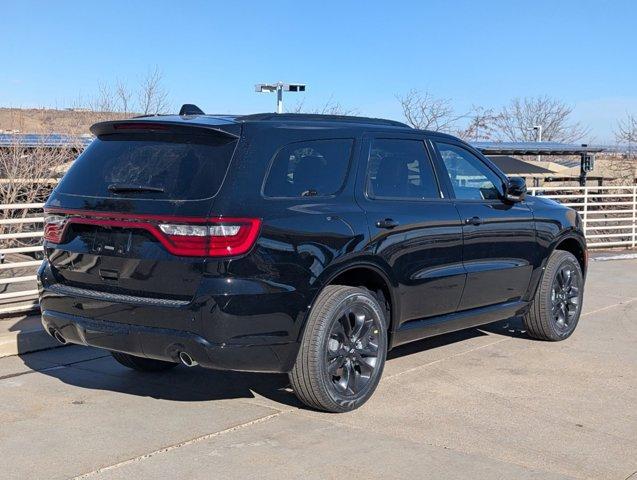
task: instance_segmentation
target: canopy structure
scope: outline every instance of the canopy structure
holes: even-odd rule
[[[499,167],[502,172],[508,175],[519,175],[523,174],[538,175],[549,175],[555,172],[542,167],[510,156],[498,155],[490,155],[489,159]]]
[[[587,173],[593,169],[595,154],[604,151],[602,147],[590,146],[583,144],[579,145],[554,142],[471,142],[472,146],[481,151],[485,156],[502,155],[522,155],[563,156],[580,156],[580,175],[579,179],[581,187],[586,185]]]
[[[470,144],[479,150],[485,155],[571,155],[594,154],[605,150],[602,148],[589,146],[585,144],[579,145],[554,142],[473,142]]]

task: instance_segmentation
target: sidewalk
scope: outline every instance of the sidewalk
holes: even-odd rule
[[[404,345],[390,352],[381,384],[369,403],[352,413],[337,415],[314,412],[301,406],[290,390],[286,375],[215,371],[181,366],[167,372],[146,374],[123,368],[104,350],[72,346],[0,358],[0,450],[3,456],[2,480],[87,478],[99,480],[160,479],[296,479],[361,478],[381,480],[411,478],[473,480],[628,479],[637,469],[637,260],[591,262],[580,324],[572,337],[560,343],[534,341],[527,336],[518,318]],[[13,325],[23,334],[34,328],[34,316]]]
[[[49,336],[43,329],[41,324],[39,315],[23,315],[18,317],[4,318],[0,318],[0,358],[15,355],[61,346],[61,344]]]

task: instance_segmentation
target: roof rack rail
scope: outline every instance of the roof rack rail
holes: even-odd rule
[[[197,106],[193,104],[183,104],[179,112],[180,117],[181,116],[194,115],[204,115],[204,112]]]
[[[237,121],[267,121],[271,120],[276,121],[305,121],[309,120],[322,121],[337,121],[351,123],[357,123],[383,125],[411,128],[406,124],[398,121],[376,118],[342,115],[315,114],[301,113],[259,113],[257,114],[244,115],[236,118]]]

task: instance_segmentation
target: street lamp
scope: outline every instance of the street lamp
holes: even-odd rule
[[[537,132],[536,140],[537,142],[541,142],[542,140],[542,125],[535,125],[537,126],[533,126],[532,129],[533,130]],[[540,162],[541,160],[541,155],[538,155],[537,157],[537,161]]]
[[[264,92],[268,93],[275,92],[277,93],[277,113],[283,113],[283,91],[298,92],[305,92],[306,86],[305,84],[292,84],[280,82],[272,84],[259,84],[255,85],[255,91],[263,93]]]

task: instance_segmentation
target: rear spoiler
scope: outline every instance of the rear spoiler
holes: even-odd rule
[[[206,134],[216,134],[235,139],[240,137],[241,126],[237,124],[232,124],[224,125],[222,129],[217,125],[198,124],[166,120],[151,120],[147,119],[135,119],[111,121],[100,122],[95,124],[90,127],[90,131],[96,136],[120,133],[157,133]]]

